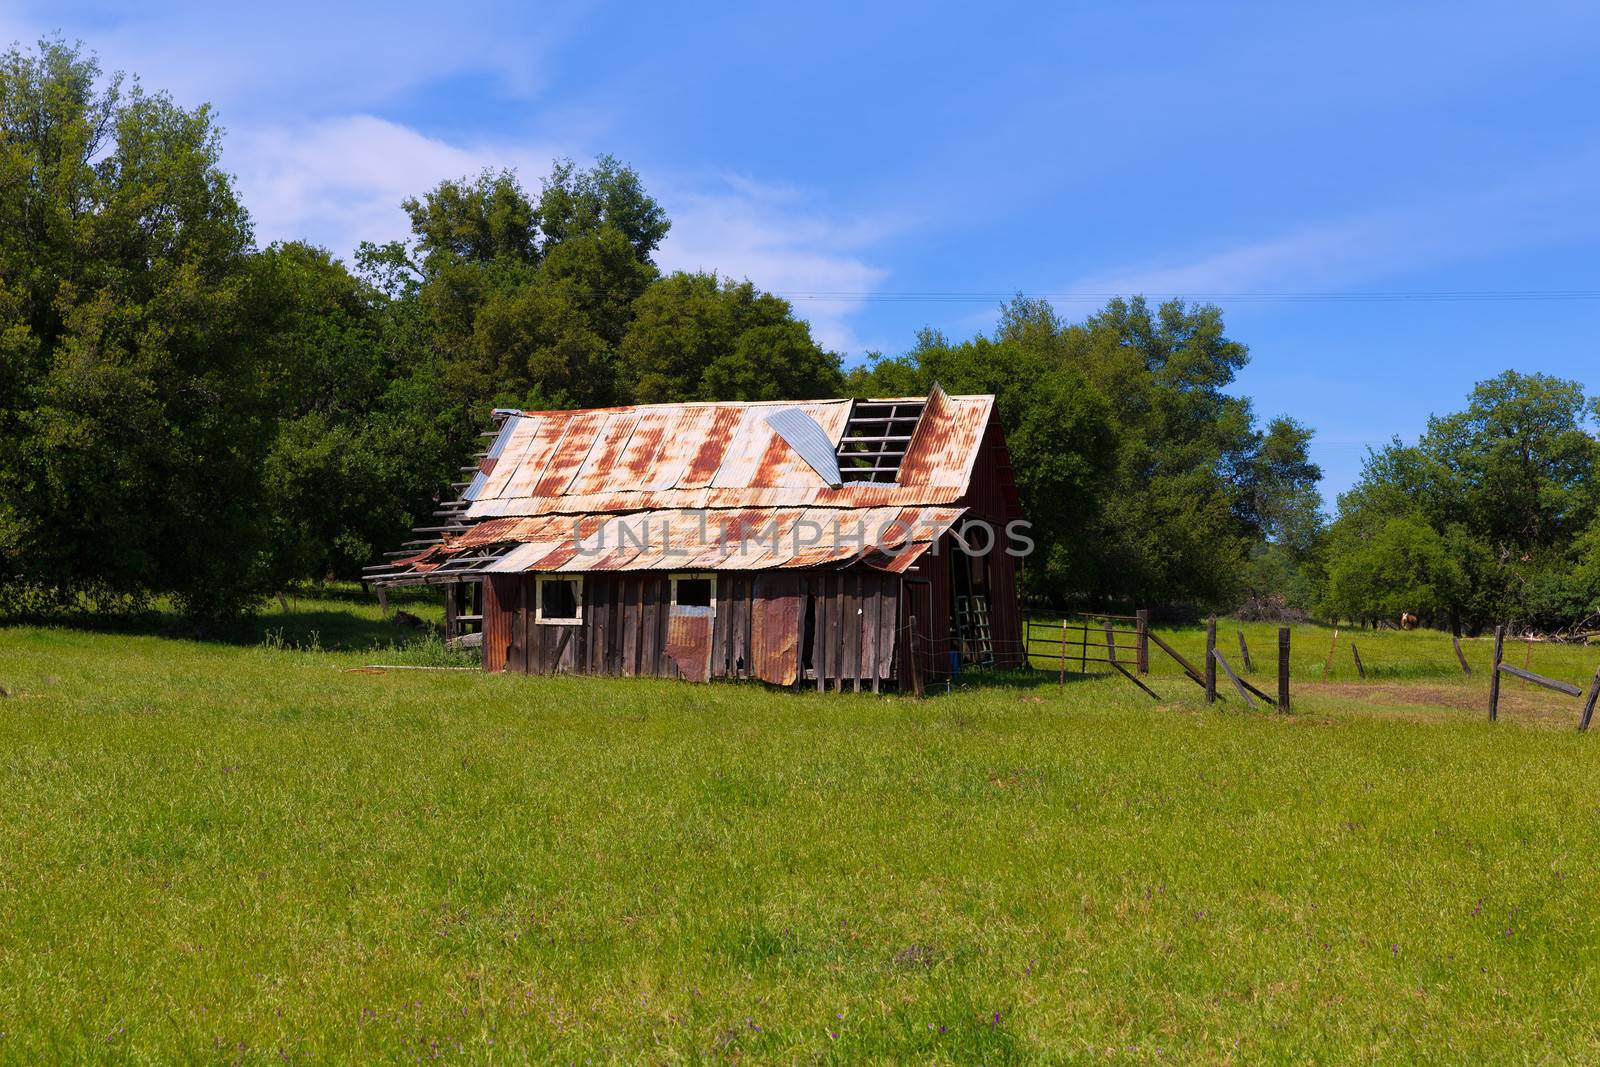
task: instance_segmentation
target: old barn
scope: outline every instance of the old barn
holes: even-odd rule
[[[1020,664],[1019,551],[1007,532],[1021,516],[1006,445],[989,395],[950,396],[936,386],[928,397],[794,402],[664,404],[589,410],[496,413],[499,425],[458,501],[442,508],[430,544],[415,544],[372,577],[379,584],[445,584],[450,622],[480,623],[485,670],[669,676],[701,681],[726,677],[859,690],[915,686],[958,670]]]

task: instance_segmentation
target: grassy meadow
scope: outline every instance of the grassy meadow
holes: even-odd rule
[[[1577,701],[1510,682],[1500,724],[1484,721],[1488,641],[1465,642],[1477,673],[1466,680],[1441,634],[1355,633],[1370,678],[1357,681],[1343,632],[1330,682],[1320,682],[1330,631],[1295,627],[1295,714],[1210,707],[1164,656],[1154,657],[1156,702],[1119,677],[979,679],[928,699],[778,692],[753,685],[488,676],[469,671],[364,671],[369,663],[447,664],[437,647],[413,644],[353,593],[272,608],[241,643],[18,625],[0,631],[0,1061],[623,1062],[920,1062],[1596,1061],[1600,1052],[1600,738],[1573,731]],[[1600,649],[1538,647],[1532,668],[1586,685]],[[1274,627],[1250,626],[1260,685],[1273,676]],[[1198,659],[1200,630],[1161,631]]]

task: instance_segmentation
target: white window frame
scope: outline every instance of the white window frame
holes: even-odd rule
[[[716,613],[717,595],[717,576],[715,572],[677,572],[669,575],[669,614],[676,615],[714,617]],[[678,601],[678,584],[680,580],[709,580],[710,586],[709,604],[705,606],[679,606]]]
[[[547,575],[540,574],[536,576],[535,601],[535,623],[541,625],[568,625],[581,624],[583,620],[583,576],[579,574],[568,575],[556,574]],[[548,580],[573,583],[576,613],[575,617],[546,618],[544,614],[543,601],[543,587]]]

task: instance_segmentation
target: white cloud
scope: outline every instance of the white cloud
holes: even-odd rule
[[[662,198],[674,225],[657,258],[664,270],[715,271],[724,276],[749,280],[762,289],[790,298],[799,316],[807,320],[819,342],[832,350],[858,355],[863,348],[849,321],[888,276],[888,271],[865,260],[863,247],[877,234],[872,228],[826,217],[808,208],[802,195],[791,189],[766,185],[740,177],[722,176],[703,188],[669,192]]]
[[[304,238],[347,257],[362,240],[383,241],[407,235],[407,220],[399,205],[405,197],[419,195],[443,179],[474,174],[487,167],[516,169],[526,186],[534,189],[555,157],[585,158],[588,153],[557,145],[451,143],[372,115],[350,115],[300,125],[237,129],[228,140],[225,163],[237,176],[241,196],[255,218],[258,242]],[[860,248],[875,231],[819,215],[793,190],[725,176],[695,181],[645,175],[645,185],[661,200],[674,224],[656,259],[664,270],[713,270],[790,298],[825,347],[857,355],[862,348],[849,322],[888,273],[866,261]]]
[[[354,115],[309,123],[299,127],[276,126],[236,131],[228,140],[224,163],[236,173],[242,199],[255,218],[258,242],[299,238],[325,246],[338,255],[349,255],[361,240],[383,241],[407,236],[409,223],[399,205],[404,198],[422,194],[443,179],[472,175],[486,167],[514,167],[526,183],[534,183],[563,152],[556,146],[455,145],[422,134],[406,126],[368,115]]]

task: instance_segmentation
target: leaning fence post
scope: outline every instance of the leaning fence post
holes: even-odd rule
[[[1135,613],[1137,634],[1136,651],[1138,674],[1149,674],[1149,659],[1148,610],[1139,608]]]
[[[1242,629],[1237,631],[1238,640],[1241,653],[1241,661],[1243,668],[1246,672],[1253,672],[1254,668],[1253,663],[1246,641],[1245,635]]]
[[[1278,711],[1286,713],[1290,711],[1290,667],[1291,631],[1289,627],[1280,627],[1278,634]]]
[[[1500,687],[1500,666],[1502,662],[1505,630],[1503,625],[1496,627],[1491,671],[1489,695],[1489,718],[1491,722],[1497,720],[1499,693]]]
[[[1208,617],[1206,632],[1206,651],[1204,669],[1206,698],[1208,703],[1215,702],[1217,698],[1216,683],[1216,664],[1214,654],[1216,646],[1216,621],[1215,616]]]
[[[1361,658],[1356,643],[1352,640],[1350,645],[1355,664],[1357,668],[1359,677],[1364,680],[1366,676]]]
[[[1580,732],[1588,730],[1597,702],[1600,697],[1600,668],[1597,668],[1594,678],[1589,689],[1580,719],[1579,728]]]
[[[1452,640],[1453,646],[1456,656],[1465,676],[1470,677],[1472,672],[1463,653],[1460,642],[1459,635],[1452,634]]]

